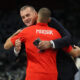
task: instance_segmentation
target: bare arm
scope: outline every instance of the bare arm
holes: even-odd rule
[[[4,44],[4,49],[8,50],[9,49],[13,46],[13,45],[10,39],[12,38],[10,37],[9,37]]]
[[[8,49],[12,47],[13,45],[10,39],[15,36],[22,31],[20,30],[22,29],[20,29],[16,31],[13,35],[8,38],[4,44],[4,49]]]
[[[13,34],[9,37],[11,37],[15,36],[21,32],[23,30],[21,29],[18,30]]]

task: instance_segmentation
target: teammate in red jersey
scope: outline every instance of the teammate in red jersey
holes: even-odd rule
[[[60,34],[55,29],[48,26],[47,24],[51,13],[49,9],[45,8],[43,8],[39,10],[38,15],[37,24],[23,29],[19,34],[13,37],[9,38],[6,42],[4,46],[4,48],[8,49],[14,45],[15,45],[15,41],[16,39],[20,39],[22,43],[23,42],[25,43],[25,47],[27,54],[27,65],[26,74],[27,72],[26,76],[27,75],[25,80],[45,80],[43,79],[48,80],[57,80],[58,72],[57,74],[56,59],[57,50],[53,50],[51,47],[42,52],[39,52],[39,49],[32,43],[38,38],[39,38],[44,41],[48,41],[57,39],[61,38]],[[65,51],[70,53],[70,54],[74,53],[75,49],[74,51],[70,45],[68,48],[64,48],[63,50],[65,50]]]

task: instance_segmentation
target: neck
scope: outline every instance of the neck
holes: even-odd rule
[[[37,20],[37,23],[47,23],[45,24],[49,23],[47,21],[43,21]]]

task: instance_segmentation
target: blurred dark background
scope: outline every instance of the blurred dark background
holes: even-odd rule
[[[33,0],[3,0],[1,1],[0,2],[0,38],[1,36],[0,41],[0,43],[4,43],[7,37],[8,37],[14,32],[18,29],[22,27],[24,25],[21,20],[19,13],[19,10],[22,6],[27,4],[30,5],[34,6],[34,7],[37,11],[42,7],[47,7],[51,9],[52,11],[52,16],[56,18],[63,24],[65,28],[67,28],[72,35],[74,39],[80,40],[79,39],[79,28],[80,30],[79,25],[80,27],[79,23],[80,19],[79,21],[80,17],[80,7],[79,5],[80,1],[78,0],[67,0],[65,3],[64,0],[53,0],[55,1],[49,0],[35,0],[37,1]]]
[[[16,58],[14,54],[13,53],[13,48],[8,51],[7,51],[3,49],[3,45],[6,39],[10,36],[16,31],[20,28],[22,28],[24,25],[21,19],[19,14],[19,10],[22,6],[27,4],[30,5],[34,6],[34,7],[37,11],[42,7],[47,7],[51,9],[52,13],[52,17],[55,17],[58,21],[62,23],[67,30],[68,28],[68,31],[72,34],[73,40],[74,42],[78,42],[80,39],[79,35],[80,33],[80,0],[66,0],[64,3],[64,0],[1,0],[0,3],[0,72],[2,71],[4,74],[5,72],[4,76],[10,78],[10,75],[9,75],[11,71],[11,69],[12,67],[14,72],[15,70],[15,67],[12,66],[16,65],[15,62]],[[19,68],[21,72],[22,71],[26,68],[24,67],[25,65],[25,61],[24,58],[22,64],[21,62],[17,63],[20,64],[16,66],[18,71]],[[2,73],[0,73],[0,74],[0,79],[2,74],[3,77]],[[23,72],[23,73],[19,72],[22,74],[26,74]],[[15,72],[13,73],[16,74]],[[6,80],[5,78],[4,80]],[[16,78],[15,80],[17,80]],[[24,69],[21,69],[22,68]]]

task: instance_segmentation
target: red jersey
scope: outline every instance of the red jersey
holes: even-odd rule
[[[26,73],[27,77],[26,75],[26,80],[57,80],[58,73],[57,73],[56,58],[57,50],[50,48],[44,51],[45,52],[40,52],[40,50],[32,43],[38,38],[40,38],[42,40],[47,40],[45,41],[53,40],[61,38],[61,36],[56,29],[50,27],[45,23],[38,23],[38,24],[28,27],[24,28],[22,32],[21,32],[16,36],[12,38],[11,39],[12,43],[15,44],[15,40],[19,38],[20,38],[21,42],[24,42],[27,55],[27,66]],[[70,47],[65,51],[69,51],[68,52],[73,48]]]

